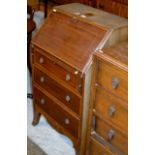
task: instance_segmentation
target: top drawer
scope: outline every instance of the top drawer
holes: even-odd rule
[[[50,74],[52,74],[57,78],[58,78],[63,81],[67,84],[74,88],[79,92],[81,93],[82,79],[79,74],[79,72],[67,66],[67,70],[64,66],[66,66],[61,62],[56,59],[57,58],[50,59],[44,55],[45,54],[40,53],[38,49],[35,49],[34,54],[34,64],[36,64],[40,66],[41,67],[42,67],[50,72]]]
[[[107,89],[114,94],[118,96],[127,101],[128,97],[128,72],[122,69],[117,66],[116,66],[109,62],[105,61],[101,60],[103,61],[98,60],[97,63],[97,71],[98,69],[97,76],[97,83],[98,83],[106,89]]]

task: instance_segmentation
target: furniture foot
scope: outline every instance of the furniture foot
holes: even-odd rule
[[[37,112],[34,112],[34,116],[32,124],[34,126],[38,124],[40,119],[41,114]]]

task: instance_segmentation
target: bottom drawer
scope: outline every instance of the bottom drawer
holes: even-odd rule
[[[38,89],[34,87],[33,89],[34,99],[34,104],[36,104],[41,108],[51,117],[60,125],[64,128],[73,136],[74,136],[77,140],[79,136],[78,133],[80,122],[79,120],[73,117],[73,116],[63,109],[58,105],[55,103],[48,97],[44,94]]]
[[[96,123],[95,127],[96,133],[97,133],[102,137],[110,144],[115,147],[122,152],[126,154],[128,154],[128,140],[127,135],[121,134],[123,133],[119,131],[113,126],[108,125],[107,123],[97,118],[95,123]]]
[[[114,155],[114,153],[113,153],[109,150],[107,149],[109,148],[107,148],[99,142],[93,138],[92,137],[90,138],[89,147],[87,151],[87,155]]]

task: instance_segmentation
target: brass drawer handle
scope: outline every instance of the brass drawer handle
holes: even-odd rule
[[[40,78],[40,82],[42,83],[46,80],[45,79],[42,75]]]
[[[108,112],[108,113],[111,118],[114,114],[116,110],[114,106],[110,106]]]
[[[42,57],[40,57],[39,62],[41,64],[45,63],[44,62],[44,58]]]
[[[119,85],[119,79],[116,77],[112,77],[112,87],[115,89],[117,89]]]
[[[70,120],[67,118],[65,118],[65,124],[68,125],[70,124]]]
[[[45,104],[45,100],[46,99],[42,98],[41,97],[40,102],[42,105]]]
[[[72,99],[71,98],[68,94],[66,97],[66,101],[68,102]]]
[[[115,134],[115,131],[112,129],[111,128],[108,132],[108,139],[111,140],[112,140]]]
[[[66,74],[66,78],[65,76],[66,81],[70,81],[71,78],[69,74]]]

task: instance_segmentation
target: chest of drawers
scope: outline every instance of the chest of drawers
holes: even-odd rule
[[[44,115],[48,122],[58,131],[68,136],[73,142],[78,154],[82,155],[85,149],[88,115],[89,106],[90,86],[92,65],[92,54],[97,50],[104,47],[109,46],[121,40],[125,40],[127,37],[127,20],[92,8],[81,4],[76,3],[74,4],[63,5],[54,8],[37,34],[32,40],[33,56],[32,78],[33,90],[33,96],[34,94],[33,102],[34,116],[33,125],[35,125],[39,122],[40,114]]]
[[[122,42],[111,47],[100,50],[101,52],[95,53],[93,61],[94,62],[93,67],[93,76],[91,90],[89,120],[88,142],[87,149],[87,155],[111,155],[115,154],[120,155],[128,155],[128,49],[127,42]]]

